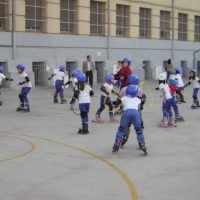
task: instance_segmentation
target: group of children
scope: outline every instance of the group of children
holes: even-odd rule
[[[114,108],[120,107],[122,112],[119,126],[116,133],[115,141],[113,147],[113,152],[119,151],[120,147],[123,147],[129,138],[130,128],[133,124],[137,137],[138,145],[140,150],[147,154],[147,149],[145,145],[145,141],[143,132],[144,126],[142,115],[143,106],[146,100],[146,96],[142,90],[138,87],[140,80],[136,75],[130,75],[125,78],[126,82],[119,92],[114,91],[114,83],[117,76],[113,76],[113,74],[107,74],[105,77],[105,82],[100,89],[102,93],[100,99],[100,106],[96,113],[95,119],[91,121],[98,123],[103,123],[103,120],[100,115],[107,105],[109,112],[110,123],[116,123],[117,121],[114,114]],[[191,84],[193,85],[193,103],[191,108],[198,108],[199,104],[198,97],[197,97],[200,86],[200,81],[196,75],[195,69],[191,69],[189,73],[189,82],[184,85],[181,76],[181,67],[176,67],[174,75],[170,75],[169,85],[167,82],[166,72],[159,75],[159,87],[155,89],[160,90],[162,98],[162,109],[163,117],[157,126],[162,127],[176,127],[176,122],[184,121],[183,117],[180,115],[177,104],[179,102],[185,102],[182,92],[185,88]],[[67,102],[64,97],[64,92],[63,87],[71,83],[73,87],[73,96],[70,102],[71,108],[73,111],[73,106],[78,99],[82,126],[78,131],[79,134],[89,134],[88,126],[89,120],[88,115],[90,107],[91,99],[90,97],[95,94],[89,84],[86,83],[86,76],[83,72],[79,72],[76,70],[71,70],[70,74],[70,78],[68,82],[64,83],[65,71],[65,66],[61,65],[58,72],[50,75],[49,80],[55,76],[55,84],[54,103],[58,103],[58,95],[60,95],[61,103],[63,104]],[[16,111],[29,112],[30,110],[29,102],[27,97],[31,90],[31,83],[29,78],[25,71],[25,66],[21,64],[16,66],[17,72],[20,76],[22,81],[18,83],[21,87],[21,91],[19,95],[20,105]],[[0,66],[0,86],[3,79],[11,82],[13,79],[7,77],[3,74],[4,68]],[[110,96],[112,94],[118,97],[117,100],[112,100]],[[124,59],[125,65],[130,65],[130,60]],[[172,107],[175,114],[175,119],[173,116]],[[178,94],[180,98],[176,98]]]

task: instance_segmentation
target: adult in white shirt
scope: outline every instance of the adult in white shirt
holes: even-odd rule
[[[86,75],[86,82],[90,81],[89,82],[89,83],[92,88],[93,84],[93,77],[94,69],[95,69],[93,61],[92,62],[91,57],[92,56],[88,55],[86,61],[83,62],[83,71]]]

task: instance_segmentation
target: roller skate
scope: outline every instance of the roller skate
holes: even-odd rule
[[[24,106],[25,105],[21,105],[17,107],[16,112],[19,112],[23,110]]]
[[[186,121],[184,119],[181,115],[177,115],[175,121],[177,122],[181,122]]]
[[[118,152],[121,144],[121,141],[118,139],[116,139],[114,145],[113,144],[113,148],[112,152]]]
[[[103,119],[101,119],[100,115],[96,114],[95,119],[91,121],[94,123],[103,123]]]
[[[82,123],[82,128],[79,129],[78,134],[85,134],[83,135],[88,134],[89,134],[88,125],[89,124],[84,123],[83,125]]]
[[[170,120],[169,118],[168,126],[171,127],[176,127],[177,126],[176,122],[172,117]]]
[[[157,126],[163,128],[168,128],[168,120],[166,119],[164,119],[160,121]]]
[[[21,108],[21,112],[30,112],[30,108],[28,104],[24,106],[22,110]]]
[[[114,115],[112,116],[110,116],[110,123],[116,123],[119,122],[115,119]]]
[[[0,99],[0,106],[4,105],[3,104],[3,103]]]
[[[61,97],[61,104],[66,104],[67,102],[65,98],[63,97]]]
[[[54,96],[53,102],[56,103],[58,103],[58,101],[57,97]]]
[[[145,142],[139,142],[139,149],[141,149],[145,154],[146,156],[147,154],[147,149],[145,145]]]
[[[127,142],[129,137],[130,130],[129,126],[127,129],[125,129],[124,133],[121,144],[121,147],[122,149]]]

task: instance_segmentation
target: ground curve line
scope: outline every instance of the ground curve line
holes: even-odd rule
[[[68,144],[62,142],[47,138],[43,137],[27,135],[19,134],[15,134],[15,136],[20,136],[36,139],[44,141],[51,143],[58,144],[81,152],[87,154],[92,157],[100,161],[108,166],[118,174],[123,180],[126,184],[128,186],[131,198],[130,200],[138,200],[138,196],[135,187],[129,177],[120,169],[112,163],[104,158],[94,153],[78,147]]]
[[[35,149],[36,148],[35,144],[34,144],[30,141],[25,139],[13,136],[4,135],[0,135],[0,137],[12,138],[13,139],[19,140],[25,142],[25,143],[30,145],[31,148],[30,149],[26,151],[12,156],[6,159],[0,160],[0,164],[13,160],[27,156],[27,155],[32,153]]]

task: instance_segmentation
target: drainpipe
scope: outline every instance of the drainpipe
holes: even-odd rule
[[[172,32],[171,47],[171,57],[173,61],[174,58],[174,19],[175,5],[175,0],[172,0]]]
[[[16,1],[14,0],[12,0],[12,59],[15,60],[16,56]]]
[[[111,6],[111,0],[108,0],[108,13],[107,11],[108,17],[108,29],[107,44],[107,60],[110,60],[110,33],[111,29],[110,24],[111,26],[111,21],[109,20],[111,20],[110,16],[111,14],[110,10]]]
[[[196,64],[196,55],[199,51],[200,53],[200,49],[193,52],[193,67],[196,68],[195,66]]]

